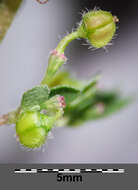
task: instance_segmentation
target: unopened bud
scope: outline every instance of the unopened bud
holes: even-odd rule
[[[81,37],[86,38],[92,45],[93,46],[97,48],[100,48],[105,46],[111,41],[116,30],[116,25],[115,23],[119,21],[117,17],[116,16],[112,16],[112,14],[106,11],[98,10],[93,10],[95,11],[91,11],[85,14],[82,19],[82,22],[78,30],[78,33],[79,31]]]
[[[65,53],[62,53],[58,52],[56,49],[52,51],[50,56],[49,59],[49,63],[48,65],[46,77],[43,79],[42,84],[49,84],[49,81],[51,81],[51,79],[56,73],[61,66],[66,63],[67,59],[64,54]]]
[[[62,108],[65,108],[66,106],[66,105],[65,101],[64,96],[59,96],[58,99],[59,103]]]
[[[52,119],[52,118],[38,112],[28,111],[20,114],[16,124],[16,134],[18,135],[19,141],[20,143],[26,147],[31,148],[35,148],[39,147],[45,143],[46,138],[48,134],[48,133],[52,127],[53,124]]]
[[[63,96],[57,95],[56,95],[52,97],[47,101],[45,103],[43,106],[44,110],[45,109],[48,116],[52,116],[55,117],[55,121],[56,120],[60,119],[63,115],[64,113],[64,109],[66,106],[65,100]]]

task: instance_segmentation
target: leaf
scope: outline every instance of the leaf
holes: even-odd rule
[[[59,95],[64,96],[66,104],[67,105],[71,102],[79,95],[80,91],[78,89],[68,86],[62,85],[60,86],[56,86],[58,87],[51,88],[50,95],[50,97],[52,97],[56,95]]]
[[[47,84],[50,88],[61,85],[67,85],[64,83],[69,76],[69,73],[67,72],[57,72],[53,78],[52,77],[51,82],[50,80]]]
[[[118,93],[116,92],[98,92],[93,103],[90,107],[88,107],[84,110],[78,114],[70,118],[69,125],[73,126],[82,124],[87,121],[90,120],[94,120],[103,118],[116,112],[122,109],[132,102],[132,97],[126,97],[124,98],[120,97]]]
[[[37,86],[31,89],[24,93],[22,99],[21,104],[21,108],[25,110],[35,109],[39,109],[43,103],[47,100],[48,100],[49,94],[49,87],[48,89],[47,85],[39,85],[41,86]]]
[[[86,113],[84,115],[85,120],[93,120],[102,118],[107,116],[117,111],[118,111],[126,106],[131,102],[130,99],[130,98],[121,98],[107,105],[105,105],[104,111],[101,113],[96,110],[96,107],[93,108],[95,109],[92,108],[86,111]]]
[[[49,82],[47,82],[47,85],[51,88],[52,87],[53,87],[61,85],[67,85],[78,89],[82,87],[84,83],[83,81],[78,80],[71,75],[68,71],[63,71],[65,70],[58,72],[57,72]],[[46,81],[43,81],[43,83],[46,84],[46,83],[44,83]]]
[[[0,40],[1,42],[4,37],[14,17],[22,1],[23,0],[1,0],[0,3]]]
[[[86,92],[85,93],[81,92],[79,96],[74,100],[70,103],[68,110],[68,111],[73,112],[73,111],[75,112],[82,111],[91,104],[92,104],[93,100],[94,97],[97,89],[95,87]]]
[[[120,97],[119,92],[114,90],[106,90],[108,91],[102,90],[98,90],[95,97],[95,103],[98,102],[104,102],[105,104],[109,104],[114,101],[119,99]]]
[[[86,83],[84,87],[82,88],[81,92],[77,98],[73,101],[71,102],[69,106],[68,111],[73,112],[74,109],[74,112],[81,111],[87,107],[92,104],[93,100],[94,97],[96,92],[97,92],[97,88],[96,87],[99,77],[96,76],[95,78]]]
[[[100,75],[97,75],[85,84],[82,90],[83,92],[84,93],[90,89],[97,85],[98,81],[99,81]]]

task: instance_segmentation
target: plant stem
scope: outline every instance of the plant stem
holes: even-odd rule
[[[11,124],[16,123],[17,117],[20,112],[20,107],[18,108],[14,111],[8,113],[1,116],[0,117],[0,126],[6,124]]]
[[[9,114],[5,114],[5,115],[0,116],[0,126],[8,123],[9,119]]]
[[[62,39],[59,43],[57,47],[50,55],[48,62],[48,66],[44,77],[42,81],[41,80],[41,84],[46,84],[48,85],[52,78],[56,73],[61,66],[65,63],[67,59],[66,58],[64,55],[65,48],[67,47],[70,42],[78,38],[79,38],[79,33],[76,31],[69,34]]]
[[[79,35],[77,31],[74,32],[70,33],[72,34],[69,34],[62,39],[58,45],[56,49],[59,53],[64,53],[65,48],[67,47],[70,42],[80,37],[79,36]]]

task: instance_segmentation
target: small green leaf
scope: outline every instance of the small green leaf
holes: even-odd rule
[[[120,97],[118,93],[114,91],[107,92],[105,91],[100,91],[95,94],[95,97],[91,105],[82,111],[73,115],[70,115],[70,118],[69,125],[74,126],[82,124],[87,121],[90,120],[94,120],[103,118],[116,112],[122,109],[132,102],[132,97]]]
[[[48,100],[49,94],[49,87],[48,89],[47,85],[39,85],[41,86],[37,86],[31,89],[24,93],[22,99],[21,104],[21,108],[25,110],[39,109],[43,103],[47,100]]]
[[[95,78],[87,82],[81,91],[81,92],[77,98],[73,101],[70,103],[68,111],[72,112],[74,109],[74,112],[81,111],[87,107],[92,104],[93,100],[94,96],[95,98],[95,93],[97,92],[97,88],[96,87],[99,77],[97,75]]]
[[[88,89],[90,90],[84,93],[82,91],[79,96],[71,102],[69,106],[68,111],[72,112],[75,111],[73,112],[78,112],[79,110],[79,112],[83,110],[91,104],[92,104],[93,100],[94,97],[97,89],[94,87],[90,89]]]
[[[82,90],[83,92],[84,93],[90,89],[91,89],[96,86],[99,80],[100,76],[101,75],[97,75],[85,84]]]
[[[66,85],[62,86],[63,85],[59,86],[52,88],[51,89],[50,93],[50,97],[52,97],[56,95],[59,95],[64,96],[66,104],[67,105],[71,102],[79,95],[80,91],[78,89],[68,86],[64,86]]]
[[[120,110],[126,106],[131,102],[130,98],[120,98],[114,101],[109,104],[105,104],[104,110],[102,112],[98,112],[97,107],[96,109],[96,105],[92,108],[87,110],[84,115],[84,120],[93,120],[103,118],[111,114]]]
[[[67,71],[63,70],[61,71],[56,73],[51,79],[51,80],[46,83],[47,82],[43,81],[43,84],[47,84],[50,88],[61,85],[66,85],[79,89],[84,85],[84,81],[81,81],[77,79],[73,76]]]

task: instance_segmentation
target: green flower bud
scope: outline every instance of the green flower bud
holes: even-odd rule
[[[62,65],[66,63],[67,59],[64,54],[65,53],[62,53],[58,51],[56,49],[52,51],[50,56],[49,58],[49,62],[47,70],[47,74],[42,81],[41,84],[49,84],[49,81],[50,83],[52,77],[56,74],[57,71],[61,66]]]
[[[96,10],[86,13],[83,17],[82,22],[78,30],[80,37],[86,38],[94,47],[99,48],[106,46],[109,42],[110,41],[111,41],[116,30],[116,26],[115,22],[119,22],[118,21],[117,17],[111,16],[113,15],[109,12],[100,10]]]
[[[53,125],[52,118],[45,115],[41,113],[37,112],[28,111],[26,112],[21,113],[17,121],[16,126],[16,131],[17,135],[19,138],[20,143],[25,146],[29,148],[34,148],[39,147],[43,144],[44,144],[48,133],[51,129]]]

